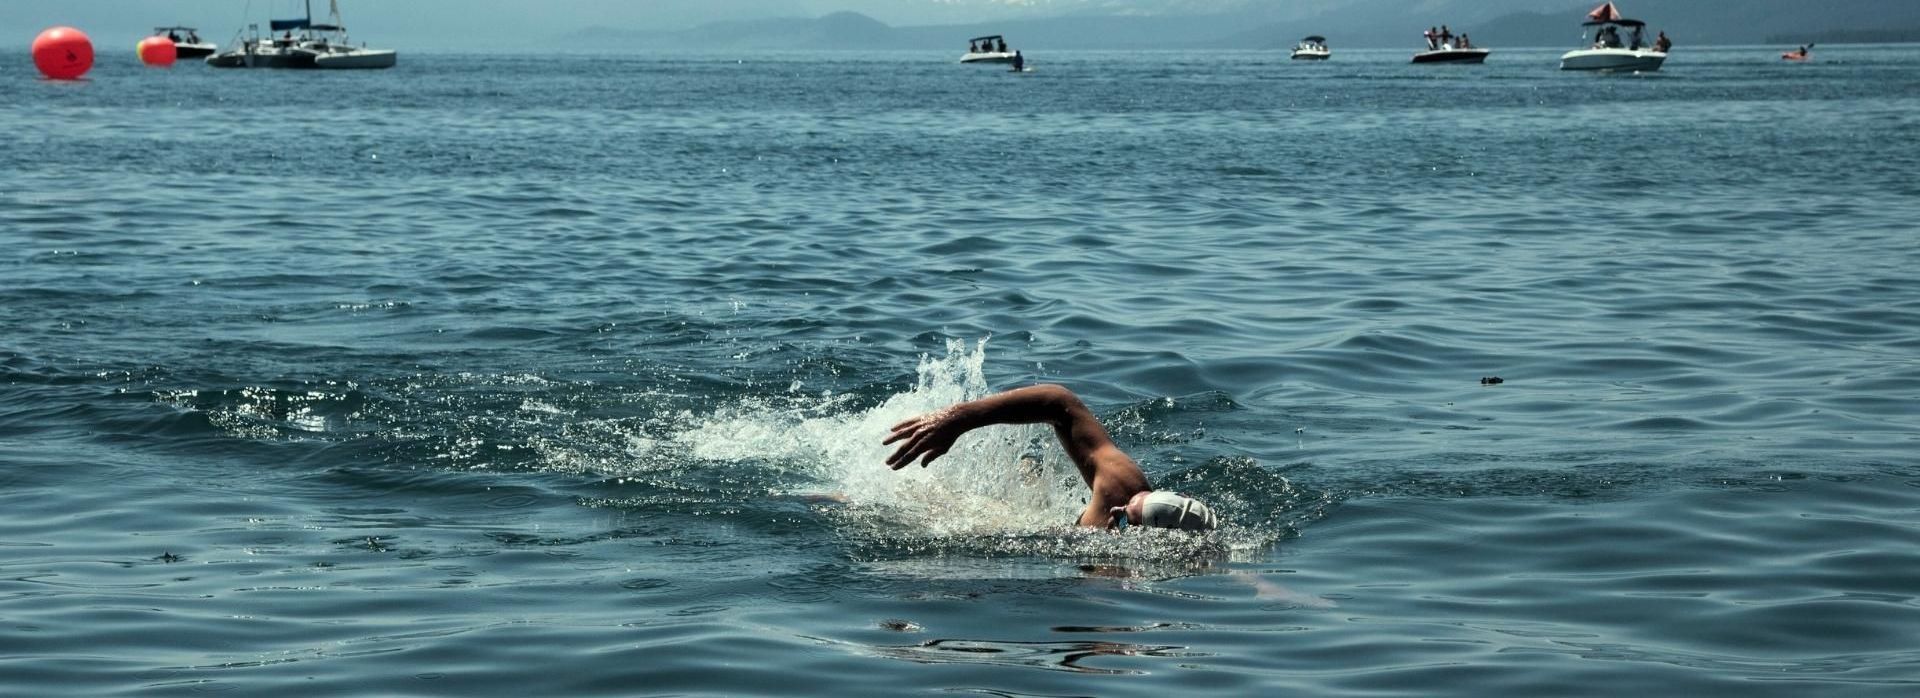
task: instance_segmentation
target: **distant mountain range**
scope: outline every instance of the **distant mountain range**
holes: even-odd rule
[[[1012,47],[1026,50],[1219,48],[1226,49],[1271,49],[1289,46],[1305,34],[1325,34],[1336,47],[1405,47],[1415,45],[1426,27],[1445,23],[1484,46],[1566,46],[1579,41],[1583,16],[1597,1],[1569,3],[1565,0],[1352,0],[1348,2],[1254,3],[1211,5],[1228,11],[1182,14],[1182,3],[1169,3],[1161,13],[1102,14],[1096,2],[1069,14],[976,24],[893,27],[858,13],[840,12],[821,17],[716,22],[681,31],[657,31],[595,26],[559,38],[565,45],[593,49],[652,48],[727,50],[832,49],[865,50],[963,49],[967,37],[1003,33]],[[1920,37],[1920,0],[1629,0],[1617,3],[1621,10],[1672,36],[1681,45],[1911,40]]]

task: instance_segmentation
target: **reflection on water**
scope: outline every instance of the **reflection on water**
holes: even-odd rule
[[[1202,654],[1182,652],[1180,647],[1092,641],[1072,642],[1018,642],[950,639],[936,639],[916,645],[873,648],[879,656],[921,663],[951,663],[1030,667],[1089,674],[1142,674],[1144,670],[1093,667],[1101,657],[1133,657],[1174,658],[1206,656]]]

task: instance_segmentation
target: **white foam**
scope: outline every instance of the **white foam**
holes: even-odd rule
[[[889,519],[924,534],[941,535],[1028,532],[1070,525],[1086,502],[1084,486],[1044,426],[994,426],[964,435],[950,452],[927,468],[914,464],[896,472],[884,464],[894,447],[881,444],[894,423],[990,392],[984,372],[987,339],[968,347],[964,341],[950,340],[945,356],[922,356],[915,386],[865,410],[844,411],[851,396],[789,397],[745,400],[703,416],[683,415],[684,427],[669,437],[678,449],[700,460],[777,463],[800,469],[816,483],[811,491],[786,493],[796,495],[830,495],[849,504],[851,510]]]

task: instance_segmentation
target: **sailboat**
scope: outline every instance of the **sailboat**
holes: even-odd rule
[[[313,25],[308,28],[314,38],[296,50],[309,52],[313,57],[314,67],[324,69],[381,69],[393,67],[397,62],[397,51],[389,49],[372,49],[365,46],[355,47],[351,45],[342,22],[337,0],[329,0],[330,10],[330,23],[325,25]]]
[[[380,69],[393,67],[397,62],[397,52],[390,49],[377,49],[352,46],[342,22],[337,0],[330,0],[329,23],[317,24],[312,21],[311,0],[306,0],[306,17],[270,21],[270,33],[264,37],[259,36],[257,25],[249,25],[249,34],[233,49],[207,58],[208,65],[219,67],[350,69]]]
[[[238,37],[235,45],[227,50],[206,57],[205,61],[210,66],[218,68],[283,68],[312,67],[309,60],[308,65],[297,65],[295,56],[290,51],[297,41],[292,37],[290,27],[285,38],[276,38],[269,34],[263,37],[259,33],[257,24],[250,24],[244,35]],[[275,20],[272,25],[275,29],[282,26],[282,20]],[[301,20],[286,20],[293,23]]]

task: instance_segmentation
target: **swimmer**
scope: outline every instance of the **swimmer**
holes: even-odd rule
[[[954,405],[895,424],[883,444],[902,443],[885,463],[896,471],[918,459],[923,468],[949,451],[958,437],[974,429],[997,424],[1049,424],[1091,491],[1090,500],[1076,522],[1082,527],[1119,528],[1136,525],[1193,530],[1211,530],[1219,525],[1213,511],[1201,501],[1175,493],[1154,491],[1136,462],[1119,449],[1085,404],[1068,389],[1057,385],[1040,385],[1012,390]]]

